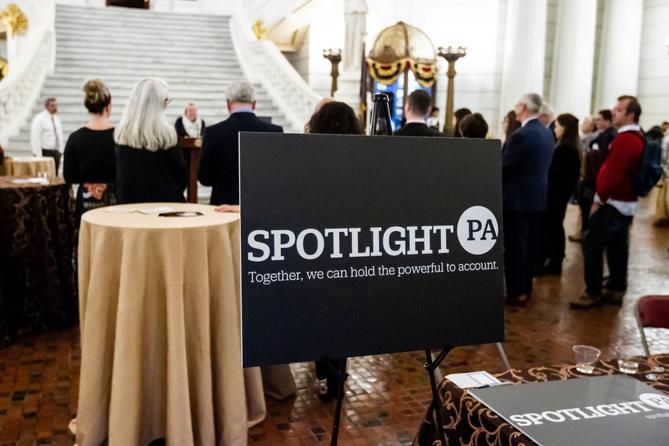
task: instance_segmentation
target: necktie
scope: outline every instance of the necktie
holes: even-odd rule
[[[58,150],[60,149],[58,133],[56,127],[54,116],[55,115],[51,115],[51,121],[55,139],[55,145],[54,150]]]

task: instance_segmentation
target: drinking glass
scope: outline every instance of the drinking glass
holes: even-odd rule
[[[619,370],[624,373],[629,374],[633,374],[638,373],[639,365],[639,358],[637,354],[637,348],[634,346],[618,345],[616,348],[617,361]]]
[[[576,370],[582,373],[588,374],[592,374],[594,370],[594,363],[599,359],[601,352],[600,350],[594,347],[586,345],[574,345],[572,349],[574,353],[576,365],[577,365]]]

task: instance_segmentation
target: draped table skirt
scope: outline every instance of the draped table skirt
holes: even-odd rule
[[[49,184],[15,183],[13,177],[0,177],[0,343],[7,343],[17,336],[28,333],[67,327],[77,323],[76,273],[73,262],[75,243],[74,203],[70,187],[58,178],[49,179]]]
[[[442,413],[446,438],[450,445],[467,446],[492,446],[496,445],[527,446],[537,444],[477,399],[466,390],[461,389],[448,379],[441,381],[438,391],[440,397],[438,403]],[[544,382],[558,380],[577,379],[582,377],[610,375],[620,373],[617,368],[617,360],[597,361],[593,375],[586,375],[578,372],[574,364],[559,364],[536,367],[524,370],[512,369],[496,375],[498,379],[516,384]],[[638,373],[631,376],[658,390],[669,394],[669,354],[665,354],[642,358]],[[442,446],[439,437],[430,406],[414,440],[414,446]],[[665,367],[665,372],[657,374],[657,380],[651,381],[645,377],[653,367]]]
[[[76,426],[78,446],[99,445],[107,439],[109,446],[145,446],[155,439],[165,438],[168,444],[184,446],[223,445],[246,445],[247,428],[263,420],[266,411],[260,369],[243,369],[241,365],[240,302],[239,215],[216,213],[211,206],[191,204],[151,204],[102,207],[85,213],[82,219],[79,242],[79,280],[82,357],[78,413]],[[165,217],[126,212],[132,208],[154,208],[167,205],[178,211],[197,211],[204,215],[194,217]]]

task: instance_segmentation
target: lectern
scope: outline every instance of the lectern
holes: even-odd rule
[[[198,203],[197,188],[198,181],[197,178],[197,172],[199,164],[201,145],[202,147],[202,138],[181,137],[183,138],[179,138],[179,145],[183,152],[185,157],[188,170],[189,179],[188,188],[188,203]]]

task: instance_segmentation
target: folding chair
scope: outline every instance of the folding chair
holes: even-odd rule
[[[647,295],[638,299],[635,306],[635,315],[645,353],[649,357],[650,353],[644,331],[644,328],[662,328],[669,329],[669,295]]]

